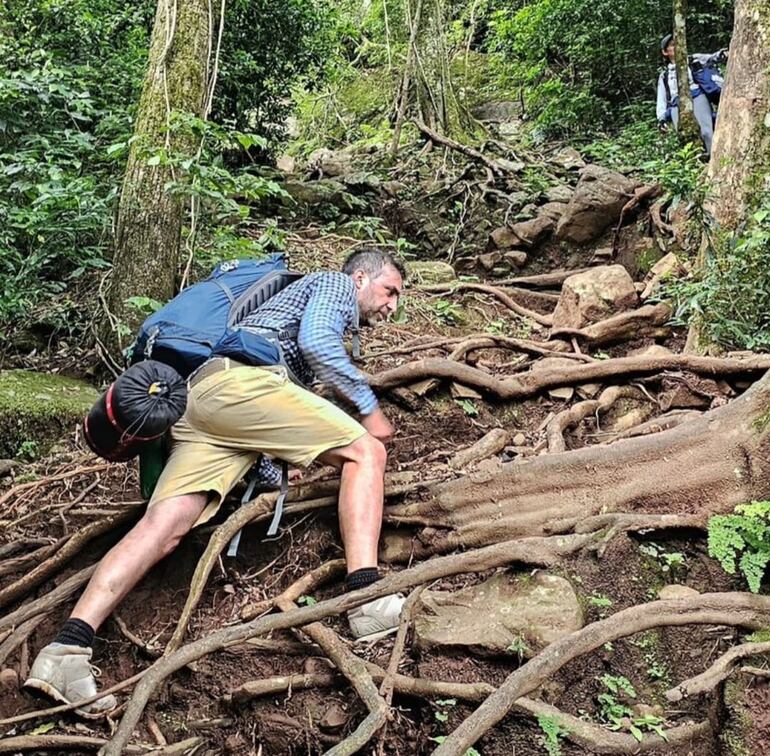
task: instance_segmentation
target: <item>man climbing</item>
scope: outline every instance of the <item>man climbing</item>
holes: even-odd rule
[[[723,49],[713,54],[694,54],[689,57],[688,75],[695,117],[699,125],[707,157],[710,157],[713,138],[714,123],[716,115],[711,102],[717,103],[723,81],[714,66],[727,60],[727,51]],[[660,128],[665,131],[671,122],[677,129],[679,118],[679,105],[677,71],[675,61],[675,47],[673,35],[668,34],[661,41],[661,53],[668,63],[658,78],[656,114]]]
[[[368,247],[349,256],[341,272],[313,272],[290,285],[245,320],[245,327],[279,332],[286,366],[251,367],[223,357],[213,357],[190,376],[187,412],[172,429],[172,451],[142,519],[102,560],[56,639],[39,652],[24,686],[40,691],[61,702],[74,703],[97,694],[91,659],[95,631],[154,564],[172,552],[189,529],[211,519],[228,493],[263,453],[300,467],[317,460],[340,468],[339,521],[347,565],[346,589],[354,591],[378,580],[378,543],[381,525],[386,448],[394,432],[362,374],[354,367],[343,344],[343,334],[357,326],[359,316],[365,323],[385,319],[395,312],[405,276],[401,264],[384,251]],[[352,633],[356,638],[375,639],[396,629],[404,598],[393,594],[364,605],[347,613]],[[333,389],[358,412],[360,423],[341,409],[287,378],[287,367],[305,387],[317,379]],[[110,694],[75,711],[93,719],[116,707],[116,698]]]

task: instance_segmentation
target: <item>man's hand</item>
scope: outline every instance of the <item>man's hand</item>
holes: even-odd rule
[[[373,436],[385,444],[390,441],[394,434],[394,428],[381,409],[378,408],[373,412],[362,417],[361,423],[366,430]]]
[[[659,131],[663,134],[667,133],[669,127],[667,122],[662,120],[658,122],[658,127]]]

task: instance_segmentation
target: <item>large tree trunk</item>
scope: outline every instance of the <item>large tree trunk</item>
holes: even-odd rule
[[[213,22],[207,0],[159,0],[152,34],[148,65],[141,96],[117,214],[112,279],[108,299],[109,308],[117,323],[113,322],[109,343],[119,346],[144,317],[141,312],[127,304],[129,297],[140,296],[166,301],[173,293],[179,254],[183,216],[183,198],[168,191],[165,185],[180,177],[162,160],[157,166],[151,156],[164,149],[167,154],[194,154],[195,142],[190,129],[175,122],[176,115],[190,114],[203,118],[207,100],[210,33]]]
[[[674,29],[675,53],[679,101],[679,119],[677,132],[682,143],[698,142],[700,138],[700,129],[694,114],[694,105],[690,90],[689,77],[688,50],[686,32],[687,0],[674,0]]]
[[[387,508],[386,520],[392,523],[424,525],[414,542],[407,541],[399,531],[389,531],[384,537],[384,559],[402,561],[406,557],[445,552],[458,547],[474,547],[520,537],[569,532],[594,516],[610,513],[653,514],[683,514],[704,524],[712,514],[731,512],[736,504],[769,497],[770,493],[770,373],[737,400],[674,429],[653,435],[619,441],[609,446],[595,446],[502,465],[500,472],[471,474],[455,480],[430,484],[419,493],[418,500]]]
[[[710,184],[712,193],[708,203],[708,209],[722,228],[734,231],[747,217],[755,201],[760,199],[763,190],[770,191],[770,75],[770,3],[753,0],[737,0],[735,7],[735,23],[729,54],[729,63],[724,90],[722,94],[709,169]]]

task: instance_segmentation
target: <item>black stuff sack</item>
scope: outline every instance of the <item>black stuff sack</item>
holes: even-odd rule
[[[93,406],[83,421],[83,430],[86,441],[93,452],[105,459],[118,462],[127,461],[138,455],[144,446],[161,437],[185,413],[187,398],[187,383],[174,368],[155,360],[145,360],[130,367],[114,382]]]

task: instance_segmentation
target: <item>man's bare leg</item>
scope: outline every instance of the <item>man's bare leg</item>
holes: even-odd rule
[[[364,587],[378,580],[378,544],[382,521],[384,476],[387,453],[382,443],[367,433],[348,446],[330,451],[320,457],[321,461],[341,468],[341,480],[339,498],[339,523],[344,546],[347,568],[346,587],[350,590]],[[399,595],[388,595],[347,612],[351,630],[356,638],[363,640],[374,640],[397,630],[404,597]]]
[[[174,550],[183,536],[188,533],[205,507],[207,498],[204,492],[163,499],[153,505],[131,531],[103,557],[71,614],[71,618],[81,619],[96,630],[120,602],[155,564]]]
[[[206,505],[206,493],[198,493],[165,499],[154,504],[137,524],[100,562],[87,587],[55,641],[42,649],[35,660],[24,686],[41,692],[63,703],[73,703],[96,695],[96,684],[90,664],[94,631],[99,627],[130,590],[135,586],[152,566],[175,549],[181,539],[192,527]],[[85,717],[98,717],[113,709],[118,702],[111,694],[76,710]]]
[[[383,444],[367,433],[348,446],[328,451],[319,458],[322,462],[341,468],[341,478],[339,494],[339,523],[344,546],[348,573],[364,568],[376,568],[378,561],[378,544],[382,521],[384,476],[387,453]]]

